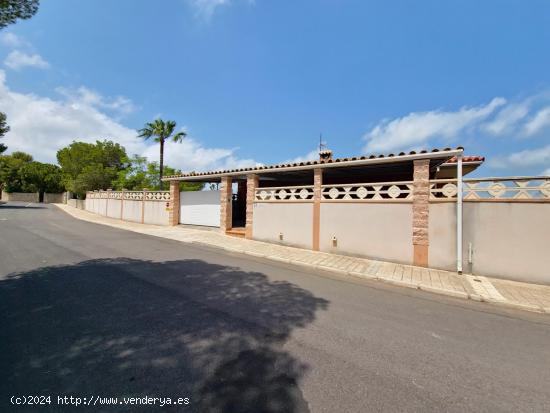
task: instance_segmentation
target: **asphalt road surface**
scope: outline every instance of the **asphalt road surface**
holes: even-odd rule
[[[550,412],[550,316],[503,309],[494,306],[298,268],[75,220],[53,206],[19,203],[0,205],[0,412],[131,412],[138,411],[225,412],[229,413],[414,411],[453,412]],[[190,400],[188,405],[127,405],[122,397],[151,397]],[[10,396],[51,396],[49,405],[10,405]],[[79,397],[81,403],[95,401],[96,406],[59,405],[57,396]],[[101,405],[102,397],[118,397],[116,406]]]

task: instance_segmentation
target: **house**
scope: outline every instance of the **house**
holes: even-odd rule
[[[220,171],[198,172],[165,177],[171,184],[171,197],[189,208],[174,209],[170,219],[172,225],[183,224],[200,225],[208,221],[212,225],[218,225],[224,233],[264,241],[282,243],[307,249],[344,253],[425,266],[429,265],[429,208],[430,180],[456,178],[460,166],[463,176],[483,164],[484,158],[477,156],[464,156],[462,148],[425,151],[334,159],[330,150],[320,151],[318,160]],[[176,185],[180,181],[220,183],[220,193],[196,194],[185,192],[180,195]]]

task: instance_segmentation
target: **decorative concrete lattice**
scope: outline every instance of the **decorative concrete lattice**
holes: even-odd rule
[[[124,194],[124,199],[131,200],[142,200],[143,198],[143,191],[126,191]]]
[[[371,183],[352,184],[340,185],[322,185],[322,202],[341,201],[367,202],[372,201],[395,202],[412,200],[413,182],[405,181],[407,182],[393,182]]]
[[[146,190],[145,195],[146,200],[159,201],[169,201],[170,199],[170,192],[168,191],[147,191]]]
[[[463,199],[473,201],[477,200],[481,201],[492,200],[531,200],[550,201],[550,177],[523,177],[521,178],[502,178],[480,179],[471,179],[463,181]],[[449,180],[434,180],[430,181],[430,199],[435,200],[456,200],[458,191],[456,178]]]
[[[86,194],[87,199],[106,199],[129,200],[134,200],[139,201],[143,200],[145,194],[145,200],[150,201],[170,201],[170,191],[91,191]]]
[[[255,191],[255,202],[302,202],[313,201],[313,186],[298,186],[296,187],[283,187],[261,188],[257,188]]]

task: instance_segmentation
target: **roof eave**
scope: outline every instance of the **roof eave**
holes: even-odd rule
[[[463,164],[466,165],[478,165],[478,166],[484,163],[484,161],[481,161],[477,160],[475,161],[463,161]],[[451,167],[455,168],[457,167],[457,163],[455,162],[450,163],[446,162],[442,164],[439,166],[444,167]]]
[[[263,174],[294,171],[320,169],[353,166],[374,165],[417,160],[424,159],[449,159],[455,156],[463,154],[464,149],[458,148],[456,149],[422,153],[372,158],[337,162],[332,162],[316,163],[308,165],[302,165],[286,167],[256,168],[224,172],[183,176],[178,176],[166,177],[161,180],[166,181],[208,181],[208,179],[217,179],[222,177],[237,176],[248,174]]]

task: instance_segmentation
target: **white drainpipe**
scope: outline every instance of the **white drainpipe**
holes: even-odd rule
[[[456,233],[457,237],[456,241],[457,253],[456,251],[457,259],[457,272],[462,275],[463,252],[462,248],[463,228],[463,184],[462,161],[462,153],[457,155],[457,221],[456,219],[457,225]]]

